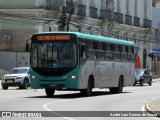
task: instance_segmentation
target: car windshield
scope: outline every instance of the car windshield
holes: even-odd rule
[[[141,75],[145,72],[143,70],[139,69],[135,71],[136,75]]]
[[[27,73],[27,69],[25,68],[20,68],[22,69],[18,68],[20,69],[14,68],[16,69],[12,69],[10,72],[10,74],[20,74]]]

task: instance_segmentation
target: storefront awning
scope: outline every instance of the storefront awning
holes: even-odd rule
[[[152,49],[152,52],[148,54],[149,57],[153,57],[160,56],[160,49]]]
[[[140,57],[139,56],[137,52],[136,57],[136,69],[140,69],[141,67]]]

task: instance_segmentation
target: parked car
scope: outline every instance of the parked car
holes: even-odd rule
[[[151,69],[136,69],[135,72],[135,81],[134,85],[139,84],[141,85],[139,86],[142,86],[146,83],[148,83],[150,87],[152,84],[152,77],[153,79],[152,74],[150,70]]]
[[[19,67],[17,68],[13,68],[8,74],[4,75],[3,75],[1,83],[2,89],[6,90],[7,89],[9,88],[7,87],[14,86],[19,86],[20,89],[28,89],[28,88],[30,85],[30,78],[28,73],[29,69],[29,67]]]

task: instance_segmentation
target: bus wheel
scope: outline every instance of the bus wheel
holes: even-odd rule
[[[121,76],[119,79],[118,87],[110,88],[110,93],[121,93],[123,90],[123,78]]]
[[[87,89],[81,89],[80,91],[82,96],[83,96],[87,97],[91,95],[93,87],[93,83],[91,77],[88,81],[88,84]]]
[[[47,88],[45,90],[47,97],[53,97],[54,93],[55,93],[55,89],[51,89]]]

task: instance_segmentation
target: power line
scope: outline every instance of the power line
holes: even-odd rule
[[[18,19],[22,20],[21,19],[26,21],[27,20],[37,20],[50,21],[58,21],[58,18],[49,18],[37,17],[29,15],[23,14],[11,14],[3,12],[0,12],[0,18],[5,18],[9,20],[13,20],[14,18],[14,20]]]
[[[18,13],[13,14],[5,12],[0,12],[0,16],[1,20],[2,20],[6,22],[8,22],[8,20],[15,22],[19,23],[18,24],[22,23],[21,24],[28,22],[26,23],[32,23],[32,21],[32,20],[36,20],[33,23],[37,23],[36,22],[40,23],[44,23],[45,21],[49,22],[53,22],[53,20],[56,24],[57,22],[58,24],[59,18],[51,18],[37,17],[33,15],[29,14],[16,14]],[[71,21],[68,23],[74,25],[79,26],[81,25],[87,28],[91,28],[97,31],[101,31],[101,28],[99,27],[84,23],[83,22],[79,23],[75,21]],[[100,34],[105,36],[109,34],[110,33],[106,32],[102,31],[104,32]],[[135,39],[130,39],[128,40],[137,41],[143,41],[145,40],[137,39],[139,40]],[[154,41],[150,40],[145,41],[148,42],[154,43]],[[127,39],[126,38],[128,37],[122,36],[117,36],[123,38]]]

